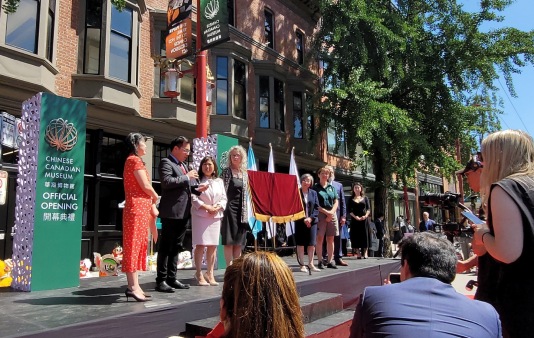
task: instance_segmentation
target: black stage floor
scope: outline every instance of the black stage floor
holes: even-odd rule
[[[194,270],[180,270],[179,275],[180,281],[193,284],[190,290],[176,290],[174,294],[154,293],[155,281],[155,272],[145,272],[140,274],[140,283],[143,289],[151,293],[153,300],[145,303],[127,302],[124,293],[126,286],[126,276],[81,279],[79,287],[48,291],[18,292],[8,288],[0,288],[0,337],[148,337],[153,338],[175,336],[184,331],[186,322],[216,316],[219,311],[219,302],[222,286],[194,286]],[[326,269],[311,275],[300,271],[295,257],[283,257],[293,271],[300,296],[304,296],[317,292],[329,292],[342,294],[345,308],[352,307],[365,286],[379,284],[391,272],[399,271],[400,260],[373,258],[358,260],[352,257],[343,258],[350,265],[336,269]],[[217,270],[215,274],[218,281],[222,281],[224,270]]]

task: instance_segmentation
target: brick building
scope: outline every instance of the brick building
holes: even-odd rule
[[[128,0],[125,10],[119,11],[107,0],[21,0],[17,13],[7,14],[0,8],[0,111],[20,118],[22,102],[38,92],[47,92],[88,101],[82,249],[81,258],[90,257],[93,251],[107,253],[122,240],[122,212],[118,205],[124,198],[122,173],[125,156],[121,141],[131,131],[140,131],[152,137],[145,162],[152,176],[154,187],[159,190],[158,164],[160,159],[167,156],[169,142],[180,134],[194,139],[196,123],[195,80],[190,72],[179,80],[180,94],[174,101],[164,96],[161,56],[165,55],[167,0]],[[288,172],[291,149],[295,148],[296,159],[300,172],[314,172],[327,162],[336,167],[336,177],[346,185],[346,193],[350,196],[350,183],[360,177],[359,172],[351,169],[342,135],[336,135],[332,129],[322,135],[317,132],[315,126],[320,116],[313,116],[311,99],[319,85],[320,62],[309,56],[313,35],[318,26],[320,14],[313,0],[228,0],[230,40],[208,50],[208,66],[214,78],[213,102],[208,111],[208,133],[236,137],[246,148],[251,137],[260,170],[266,170],[270,143],[273,148],[277,172]],[[9,172],[7,202],[0,206],[0,258],[11,257],[11,231],[14,221],[17,149],[3,146],[0,159],[0,169]],[[182,62],[182,71],[191,68],[190,64]],[[373,179],[372,168],[368,168],[368,178]],[[193,21],[197,20],[194,6]]]

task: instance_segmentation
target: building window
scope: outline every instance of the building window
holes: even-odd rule
[[[124,164],[127,156],[125,155],[126,149],[124,145],[123,137],[117,136],[105,135],[102,139],[101,151],[101,155],[100,172],[104,174],[113,175],[118,177],[122,177]]]
[[[294,131],[293,136],[297,139],[302,139],[303,137],[303,96],[301,92],[293,92],[293,122],[294,120],[293,127]]]
[[[178,97],[180,101],[187,101],[195,104],[195,97],[196,93],[195,88],[195,82],[192,70],[190,71],[193,67],[186,62],[182,62],[180,67],[182,72],[184,72],[182,78],[179,79],[180,96]],[[159,78],[159,89],[155,91],[159,97],[167,97],[164,95],[165,87],[165,71],[157,67]],[[159,49],[161,57],[166,55],[166,45],[165,41],[167,33],[164,29],[159,32]],[[194,62],[194,56],[190,56],[186,58],[193,64]],[[192,42],[192,49],[195,50],[196,46],[195,39]],[[158,85],[157,80],[154,86]]]
[[[274,49],[274,34],[273,15],[270,11],[266,10],[264,12],[265,18],[264,37],[264,41],[267,46]]]
[[[285,131],[285,113],[284,90],[284,83],[278,79],[274,79],[274,103],[275,125],[275,129],[282,131]]]
[[[48,8],[47,32],[46,39],[46,56],[48,60],[52,62],[53,56],[54,38],[55,16],[55,12],[56,0],[50,0]]]
[[[307,126],[307,139],[309,140],[313,140],[315,133],[315,117],[312,112],[313,112],[312,102],[314,102],[310,99],[311,95],[312,94],[308,95],[307,93],[305,100],[305,108],[307,115],[306,114]]]
[[[116,6],[112,6],[111,21],[110,48],[109,73],[110,76],[126,82],[131,82],[131,70],[132,36],[133,13],[131,9],[125,8],[121,11],[117,10]]]
[[[269,80],[269,76],[260,76],[259,79],[259,124],[260,128],[270,128],[270,99]]]
[[[228,24],[234,26],[235,28],[235,21],[234,8],[234,4],[235,6],[234,0],[227,0],[228,21]]]
[[[347,156],[347,151],[345,139],[345,132],[337,130],[335,125],[332,121],[328,127],[327,134],[327,142],[328,152],[340,156]]]
[[[100,53],[101,39],[102,17],[102,0],[87,0],[86,5],[85,27],[84,64],[84,74],[100,74]]]
[[[170,152],[169,145],[158,144],[154,143],[153,146],[153,158],[152,177],[152,181],[155,182],[159,182],[160,181],[159,170],[158,171],[160,161],[165,158],[167,158]]]
[[[303,35],[301,32],[297,31],[296,34],[296,41],[297,61],[300,66],[301,65],[304,63],[304,46]]]
[[[35,54],[38,54],[38,41],[39,23],[38,19],[40,10],[39,1],[35,0],[21,0],[18,8],[15,13],[8,14],[7,17],[6,33],[5,44],[22,49]]]
[[[85,15],[85,31],[83,35],[83,74],[103,75],[107,78],[114,79],[136,85],[138,84],[139,35],[140,31],[140,9],[131,2],[126,1],[127,7],[119,11],[110,1],[96,0],[86,0]]]
[[[239,118],[246,119],[246,67],[245,63],[239,61],[234,59],[234,94],[233,110],[234,116]]]
[[[217,59],[217,70],[216,68],[217,76],[217,94],[216,115],[228,115],[228,57],[218,56]]]

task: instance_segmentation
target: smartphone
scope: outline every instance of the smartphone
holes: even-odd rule
[[[402,282],[401,281],[400,277],[400,273],[390,273],[389,276],[389,280],[391,284],[398,283]]]
[[[464,216],[474,224],[483,224],[486,223],[472,213],[468,211],[463,211],[460,213]]]

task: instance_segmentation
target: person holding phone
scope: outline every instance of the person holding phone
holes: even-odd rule
[[[483,198],[483,203],[487,204],[487,223],[475,225],[474,250],[479,257],[479,285],[475,298],[484,300],[494,305],[501,317],[504,337],[524,337],[531,336],[534,329],[534,284],[524,281],[525,271],[531,270],[534,259],[534,212],[532,206],[534,199],[534,142],[531,136],[520,130],[505,130],[492,133],[483,140],[481,148],[484,167],[480,177],[480,188]]]
[[[499,316],[492,306],[484,302],[472,300],[456,292],[451,283],[456,275],[456,254],[452,243],[432,232],[428,231],[404,238],[399,245],[401,257],[400,283],[381,286],[370,286],[365,289],[356,308],[350,331],[350,338],[386,336],[411,337],[453,336],[460,337],[501,337],[501,328]]]

